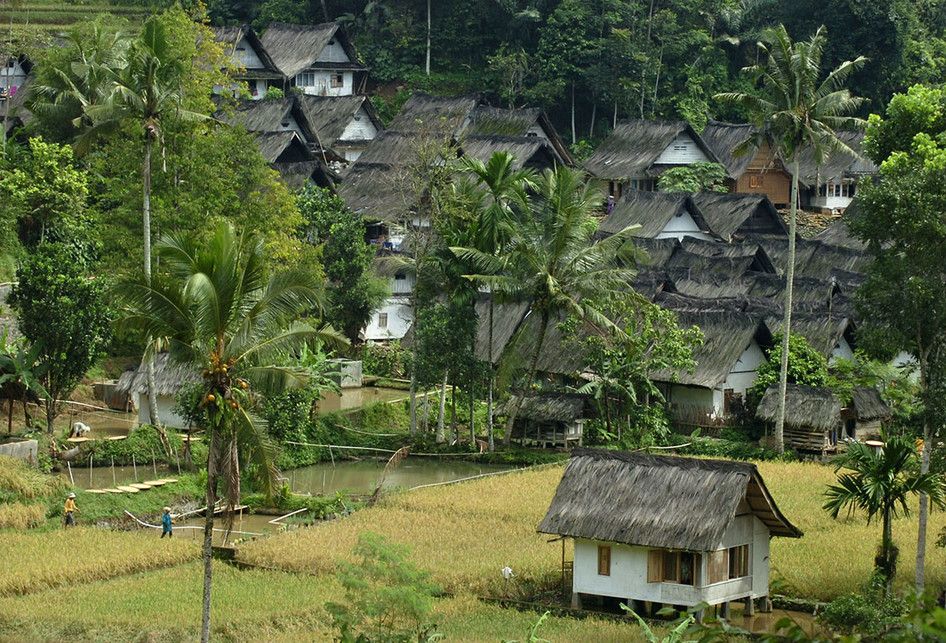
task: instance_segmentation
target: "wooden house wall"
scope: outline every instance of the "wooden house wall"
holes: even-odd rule
[[[831,445],[829,440],[828,431],[821,431],[808,428],[794,427],[786,425],[784,428],[784,439],[786,447],[800,451],[824,453],[835,448]]]
[[[353,62],[349,57],[340,43],[337,37],[331,40],[324,48],[317,58],[317,62],[340,63],[348,63]]]
[[[744,173],[736,179],[734,189],[735,193],[765,194],[775,205],[785,205],[790,202],[791,186],[791,176],[784,171],[781,164],[767,145],[763,145],[756,152]]]
[[[706,162],[709,160],[692,138],[686,134],[681,133],[669,144],[655,161],[655,165],[686,165],[699,162]]]

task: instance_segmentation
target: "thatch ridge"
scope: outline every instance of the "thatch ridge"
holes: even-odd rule
[[[538,527],[538,532],[610,542],[701,552],[717,549],[742,500],[749,500],[751,510],[769,527],[773,535],[799,537],[802,533],[780,513],[755,466],[749,463],[676,457],[580,448],[574,450],[546,515]]]
[[[796,384],[787,384],[784,416],[785,426],[800,429],[811,429],[821,431],[828,431],[840,426],[841,414],[841,406],[839,400],[830,389]],[[775,422],[779,403],[779,392],[777,384],[767,389],[758,406],[756,416],[762,420]]]
[[[321,67],[335,69],[343,68],[361,70],[366,69],[359,59],[345,31],[335,22],[329,22],[312,25],[297,25],[285,23],[271,23],[262,35],[261,42],[277,67],[287,78],[292,79],[304,69]],[[336,37],[350,59],[351,63],[318,63],[318,58],[328,43],[332,38]]]
[[[500,416],[509,415],[518,406],[517,418],[521,418],[538,422],[571,422],[584,417],[587,396],[573,393],[539,393],[527,395],[521,398],[513,395],[494,409],[494,416]]]

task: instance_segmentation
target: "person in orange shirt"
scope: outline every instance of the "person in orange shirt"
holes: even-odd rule
[[[75,513],[79,512],[75,502],[76,494],[71,492],[68,496],[64,506],[64,527],[75,526]]]

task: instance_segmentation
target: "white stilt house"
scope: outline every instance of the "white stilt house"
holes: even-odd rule
[[[583,599],[595,596],[616,598],[639,610],[657,604],[680,606],[717,605],[769,597],[769,541],[772,536],[799,537],[803,534],[781,514],[755,466],[748,463],[660,456],[590,449],[575,449],[538,531],[574,539],[573,603],[580,605]]]

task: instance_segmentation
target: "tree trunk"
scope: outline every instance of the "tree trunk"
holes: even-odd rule
[[[881,555],[883,567],[885,594],[889,598],[891,594],[893,578],[894,574],[893,563],[891,509],[888,505],[883,508],[883,529],[881,549]]]
[[[575,108],[575,83],[576,82],[572,81],[571,88],[571,136],[573,145],[577,143],[576,127]]]
[[[915,581],[917,600],[921,602],[925,587],[925,562],[929,508],[929,499],[927,494],[920,492],[919,497],[918,524],[918,532],[916,562],[916,574]],[[928,474],[930,465],[930,448],[929,444],[930,438],[929,422],[928,418],[924,418],[923,433],[923,448],[921,456],[921,474]]]
[[[432,27],[431,12],[431,0],[427,0],[427,27],[426,50],[426,62],[425,67],[426,75],[429,76],[431,71],[431,31]]]
[[[594,129],[596,117],[597,105],[596,99],[593,103],[593,107],[591,115],[589,130],[589,138],[594,138]]]
[[[469,428],[471,444],[475,449],[476,434],[475,433],[475,396],[472,388],[471,387],[469,398]]]
[[[415,436],[417,432],[417,384],[416,367],[412,365],[409,398],[410,435]]]
[[[489,378],[487,396],[487,433],[488,447],[490,452],[495,451],[494,432],[494,422],[493,418],[494,402],[495,371],[493,363],[494,319],[494,304],[491,292],[488,311],[488,342]]]
[[[459,434],[456,404],[456,383],[451,386],[450,402],[451,404],[451,430],[458,445],[459,443]]]
[[[785,448],[784,439],[784,425],[789,355],[789,340],[791,329],[792,308],[793,300],[793,285],[796,255],[796,233],[799,167],[799,161],[796,153],[793,163],[789,229],[789,241],[787,265],[782,346],[779,379],[779,394],[774,436],[777,453],[784,453]]]
[[[423,428],[425,433],[429,433],[429,387],[424,390],[423,415]]]
[[[449,369],[445,371],[439,394],[439,401],[438,416],[436,432],[436,440],[437,444],[445,442],[446,438],[445,433],[446,396],[446,389],[449,376]]]
[[[12,434],[12,423],[13,419],[14,409],[15,400],[11,396],[9,400],[8,419],[8,434]]]
[[[618,117],[618,102],[615,98],[614,105],[612,124],[612,129],[616,128]]]
[[[521,392],[511,412],[507,421],[506,433],[504,437],[504,445],[509,446],[511,439],[514,425],[525,396],[529,392],[534,381],[538,362],[549,323],[550,315],[547,311],[541,314],[540,329],[536,347],[531,360],[530,365],[525,384],[525,390]]]
[[[206,511],[202,552],[202,559],[204,567],[201,642],[208,643],[210,636],[210,620],[212,577],[212,543],[214,523],[214,507],[216,503],[217,471],[217,443],[216,431],[210,428],[210,444],[208,452],[207,471],[206,502],[207,507]]]
[[[54,429],[53,424],[56,416],[55,409],[55,404],[51,391],[45,399],[44,407],[46,419],[46,429],[48,435],[52,436]]]
[[[151,174],[152,132],[151,128],[145,128],[145,144],[142,168],[143,198],[142,220],[143,228],[144,272],[146,282],[150,285],[152,276],[151,237]],[[170,455],[170,445],[165,429],[161,423],[157,407],[154,358],[149,356],[146,366],[148,405],[151,424],[155,427],[166,454]],[[148,338],[148,344],[151,345],[151,338]]]

